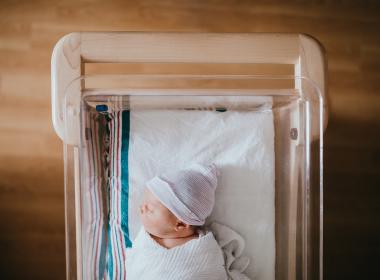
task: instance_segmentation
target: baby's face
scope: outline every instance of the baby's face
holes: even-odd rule
[[[147,232],[158,237],[163,238],[168,234],[172,233],[174,229],[177,222],[176,216],[169,211],[155,196],[149,189],[145,188],[143,199],[143,201],[140,206],[140,215],[142,223],[144,227]]]

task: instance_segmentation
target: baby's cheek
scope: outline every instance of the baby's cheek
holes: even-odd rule
[[[156,220],[151,214],[145,213],[146,214],[142,214],[141,217],[142,223],[146,226],[155,226],[156,222],[157,224]]]
[[[154,212],[156,219],[160,220],[162,222],[166,220],[166,216],[165,213],[164,213],[161,211],[158,211]]]
[[[154,214],[150,214],[148,218],[151,223],[152,224],[156,226],[159,226],[162,222],[162,220],[160,216],[156,214],[152,213]]]
[[[142,222],[144,226],[148,226],[149,224],[149,218],[148,218],[146,213],[142,214],[140,214],[140,217]]]

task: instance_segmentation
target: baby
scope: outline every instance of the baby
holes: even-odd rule
[[[127,279],[136,280],[200,280],[204,279],[211,280],[223,280],[228,279],[222,250],[219,246],[212,232],[202,229],[206,219],[211,213],[214,205],[215,190],[217,186],[217,177],[219,173],[215,164],[208,165],[192,164],[189,168],[157,176],[146,183],[143,201],[140,207],[141,220],[143,225],[134,241],[132,248],[127,250],[126,265]]]

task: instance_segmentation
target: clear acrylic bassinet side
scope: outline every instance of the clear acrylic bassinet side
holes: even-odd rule
[[[69,279],[97,279],[104,263],[97,251],[104,245],[96,236],[107,235],[105,228],[108,203],[107,198],[106,161],[97,152],[90,156],[93,151],[101,152],[104,139],[104,132],[101,127],[105,115],[96,110],[96,105],[107,105],[108,110],[178,109],[207,110],[223,109],[232,110],[271,110],[274,116],[275,138],[275,174],[276,244],[275,279],[322,279],[322,266],[323,254],[322,249],[323,179],[323,115],[324,101],[317,86],[306,78],[293,76],[283,77],[245,75],[237,76],[222,75],[211,77],[200,77],[195,74],[191,77],[139,75],[99,76],[85,76],[73,81],[66,91],[64,108],[65,138],[70,140],[65,143],[65,190],[67,267]],[[84,191],[84,186],[90,186],[94,192],[90,194]],[[301,88],[295,90],[294,83],[302,84]]]

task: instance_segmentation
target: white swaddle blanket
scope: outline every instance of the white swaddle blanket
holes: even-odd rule
[[[250,278],[244,273],[250,263],[250,259],[246,256],[243,253],[245,246],[245,242],[243,238],[236,232],[230,228],[226,226],[216,222],[212,222],[209,228],[213,233],[215,238],[222,249],[224,254],[225,265],[229,280],[250,280]]]
[[[167,249],[158,244],[142,227],[133,243],[133,247],[126,250],[126,260],[125,264],[127,279],[132,279],[185,280],[213,280],[251,280],[244,273],[250,262],[249,258],[243,255],[242,256],[245,245],[245,241],[238,233],[226,226],[214,221],[207,229],[199,230],[199,238],[191,240],[184,244],[170,249]]]
[[[158,244],[142,227],[133,243],[133,247],[126,250],[126,260],[125,262],[127,279],[136,280],[224,280],[228,279],[224,264],[223,252],[216,241],[211,231],[203,233],[199,230],[199,237],[191,240],[182,245],[167,249]]]

